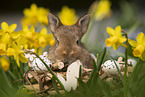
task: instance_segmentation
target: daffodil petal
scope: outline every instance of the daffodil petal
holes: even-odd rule
[[[32,11],[33,10],[37,10],[37,6],[34,2],[31,6]]]
[[[17,45],[16,46],[15,42],[12,42],[12,47],[15,49],[19,49]]]
[[[106,46],[110,47],[112,45],[117,43],[118,42],[118,38],[115,36],[113,37],[108,38],[105,40]]]
[[[23,26],[23,31],[28,32],[29,30],[27,25],[25,23]]]
[[[0,29],[0,35],[4,35],[3,34],[4,31]]]
[[[49,46],[54,46],[55,42],[55,40],[54,39],[50,39],[49,44],[51,45]]]
[[[127,45],[126,45],[122,43],[120,43],[121,46],[127,48]]]
[[[30,29],[31,32],[35,32],[35,29],[33,25]]]
[[[114,34],[114,29],[110,27],[107,27],[107,31],[110,36],[113,36]]]
[[[141,57],[142,60],[145,61],[145,50],[144,50]]]
[[[40,31],[40,34],[45,35],[47,35],[47,30],[48,29],[44,28]]]
[[[20,53],[19,58],[22,63],[27,63],[28,61],[28,60],[22,53],[21,55]]]
[[[128,40],[129,44],[133,47],[136,47],[137,46],[137,42],[133,40],[129,39]]]
[[[8,28],[8,24],[6,22],[2,22],[1,25],[2,30],[7,30]]]
[[[122,36],[122,37],[119,38],[119,43],[122,43],[126,41],[127,39],[126,38]]]
[[[17,56],[15,56],[16,64],[17,62],[18,67],[20,67],[19,57]]]
[[[116,43],[112,45],[113,49],[116,50],[119,48],[119,43]]]
[[[2,56],[0,59],[1,66],[3,67],[4,71],[8,71],[9,69],[10,64],[8,58],[7,60],[6,56]]]
[[[143,34],[142,32],[138,34],[137,39],[136,39],[138,44],[144,44],[142,43],[144,40],[144,32]]]
[[[145,49],[143,45],[138,45],[133,51],[133,55],[136,57],[141,57],[142,54]]]
[[[12,39],[16,39],[20,37],[20,33],[16,32],[12,32],[11,35]]]
[[[8,43],[10,39],[10,37],[9,33],[6,33],[2,36],[1,41],[3,43],[8,44]]]
[[[19,50],[20,55],[21,54],[25,52],[24,50]]]
[[[0,43],[0,55],[5,55],[6,53],[6,44],[2,43]]]
[[[14,56],[15,54],[15,49],[13,48],[8,48],[7,51],[7,56]]]
[[[46,39],[43,37],[39,37],[39,45],[43,47],[45,47],[47,44]]]
[[[17,24],[13,24],[9,26],[9,33],[13,32],[16,28],[17,26]]]
[[[121,26],[117,26],[115,29],[115,36],[116,34],[119,38],[121,35]]]
[[[109,38],[108,37],[105,41],[106,46],[108,47],[112,46],[112,43],[111,43]]]

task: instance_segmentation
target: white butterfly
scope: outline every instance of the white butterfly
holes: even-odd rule
[[[81,65],[82,65],[80,61],[81,60],[76,60],[78,61],[74,62],[69,66],[68,66],[66,74],[66,80],[60,75],[58,74],[57,76],[60,81],[61,81],[64,86],[65,90],[69,92],[69,90],[70,92],[72,88],[74,91],[77,87],[77,80],[79,77],[80,64]]]

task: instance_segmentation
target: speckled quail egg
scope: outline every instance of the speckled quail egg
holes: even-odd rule
[[[44,71],[48,71],[46,67],[39,58],[33,58],[35,59],[31,62],[30,67],[31,67],[36,71],[39,73],[43,73]],[[45,57],[41,55],[40,54],[40,58],[49,66],[47,67],[51,67],[52,64],[50,60],[49,60]]]
[[[118,71],[117,71],[116,65],[118,66],[119,70],[121,69],[119,63],[117,61],[113,61],[113,60],[108,60],[102,65],[102,69],[105,73],[108,73],[108,74],[118,74]],[[116,62],[114,63],[114,62]],[[116,63],[116,65],[115,64]]]
[[[127,63],[133,66],[134,68],[136,66],[137,62],[137,61],[133,59],[129,59],[128,58]]]

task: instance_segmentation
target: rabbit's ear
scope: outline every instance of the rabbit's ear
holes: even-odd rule
[[[79,19],[77,23],[75,24],[81,28],[83,36],[85,34],[88,28],[89,23],[90,19],[90,14],[86,14],[88,15],[85,15]]]
[[[48,16],[48,24],[49,30],[53,33],[55,33],[56,30],[61,24],[60,20],[55,16],[53,14],[49,13],[48,12],[47,18]]]

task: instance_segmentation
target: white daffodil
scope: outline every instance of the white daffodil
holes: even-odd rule
[[[82,65],[80,61],[78,59],[77,61],[72,63],[72,64],[68,66],[66,74],[66,80],[60,75],[58,74],[57,76],[60,81],[61,81],[64,86],[65,90],[69,92],[70,91],[72,90],[70,89],[75,90],[77,87],[77,80],[79,77],[80,64],[81,65]]]
[[[128,64],[133,66],[134,68],[136,66],[137,62],[136,60],[132,59],[128,59],[127,62]]]
[[[117,61],[113,61],[113,60],[108,60],[103,64],[102,69],[105,73],[108,73],[108,74],[118,74],[118,71],[117,71],[116,65],[118,66],[119,70],[121,69],[119,63]],[[115,63],[117,64],[115,65]],[[116,62],[114,63],[114,62]]]

